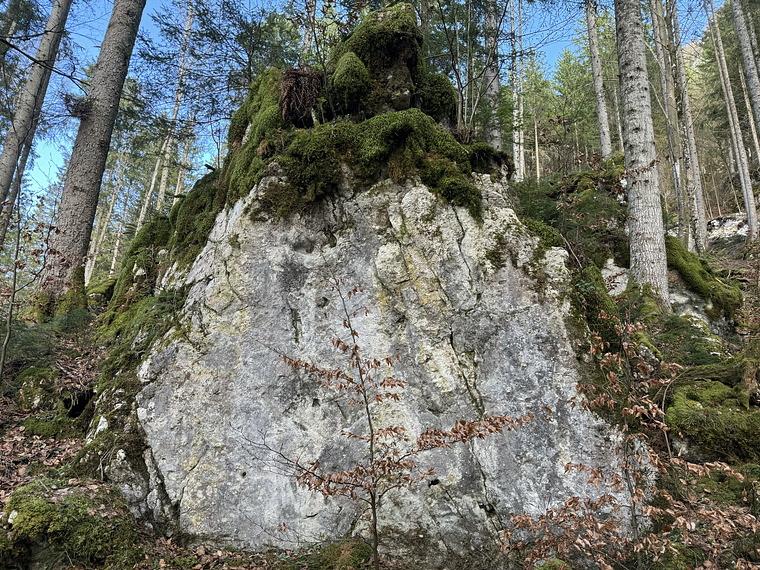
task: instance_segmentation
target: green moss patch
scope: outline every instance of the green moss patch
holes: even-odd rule
[[[453,123],[456,119],[457,93],[448,77],[445,74],[439,73],[437,74],[430,74],[426,76],[421,86],[418,87],[418,94],[421,99],[421,110],[438,122],[449,123]]]
[[[698,445],[700,449],[712,456],[726,461],[755,462],[760,458],[760,411],[743,409],[738,399],[736,390],[716,381],[705,381],[677,388],[672,401],[666,411],[666,422],[674,434],[684,437]]]
[[[347,51],[340,59],[332,76],[333,91],[341,108],[350,113],[358,111],[364,98],[371,88],[369,72],[364,64],[353,51]]]
[[[698,256],[689,252],[678,239],[671,236],[666,236],[667,263],[669,267],[676,270],[684,281],[689,289],[696,293],[705,300],[712,304],[706,308],[706,312],[711,319],[715,320],[723,316],[731,320],[735,311],[742,305],[743,301],[741,292],[737,286],[725,282],[717,277],[705,261],[700,260]]]
[[[604,280],[599,269],[595,266],[589,266],[576,275],[573,281],[575,289],[579,295],[583,313],[586,318],[590,330],[597,332],[605,343],[613,349],[620,345],[620,336],[616,329],[620,322],[617,305],[607,292]]]
[[[680,316],[666,314],[661,316],[656,325],[652,327],[651,334],[664,359],[669,362],[674,362],[684,366],[693,366],[717,364],[725,357],[721,339],[712,334],[704,322],[697,318],[686,315]]]
[[[368,186],[388,175],[398,183],[418,175],[431,191],[458,206],[466,207],[474,218],[480,219],[482,211],[481,195],[470,177],[471,167],[467,151],[453,136],[436,125],[433,119],[417,109],[408,110],[380,115],[357,124],[345,123],[320,125],[310,130],[299,130],[293,133],[287,147],[276,159],[287,175],[288,183],[269,186],[264,189],[263,198],[253,213],[256,218],[273,217],[300,211],[321,198],[335,194],[344,176],[341,166],[345,164],[351,169],[360,185]]]
[[[139,560],[140,553],[135,546],[138,535],[138,529],[122,498],[115,491],[96,483],[65,482],[47,479],[38,481],[14,491],[5,508],[2,521],[6,540],[0,543],[0,559],[5,563],[13,562],[19,566],[61,568],[79,564],[84,565],[106,564],[112,567],[130,567]]]

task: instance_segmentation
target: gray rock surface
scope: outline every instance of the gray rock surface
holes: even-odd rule
[[[620,435],[592,414],[571,405],[583,365],[577,357],[569,301],[570,286],[564,249],[541,250],[502,198],[502,185],[479,176],[486,205],[481,224],[416,183],[397,185],[385,180],[367,191],[325,201],[315,211],[284,220],[252,221],[247,213],[263,187],[279,180],[265,177],[250,196],[219,216],[207,245],[187,273],[169,273],[162,286],[190,285],[183,326],[157,344],[138,371],[143,386],[132,409],[146,438],[145,469],[128,475],[127,461],[117,452],[112,477],[122,484],[136,511],[171,520],[181,531],[221,543],[256,549],[354,533],[369,536],[361,507],[342,497],[325,498],[300,487],[279,459],[319,460],[326,468],[348,469],[364,457],[360,442],[340,437],[341,429],[364,433],[363,413],[343,394],[319,388],[314,379],[285,365],[279,354],[329,367],[347,368],[347,358],[332,346],[332,338],[348,339],[340,299],[329,284],[335,277],[345,279],[345,291],[357,285],[364,291],[350,300],[350,306],[361,310],[354,319],[362,354],[380,359],[399,356],[392,375],[407,382],[398,402],[378,404],[373,412],[377,425],[402,425],[413,438],[427,427],[450,429],[455,421],[499,414],[536,416],[521,429],[418,456],[420,467],[435,469],[435,475],[408,490],[389,492],[380,513],[381,531],[397,555],[411,559],[423,552],[429,564],[498,547],[498,534],[512,513],[539,514],[573,496],[599,496],[583,474],[564,471],[568,462],[614,470],[618,460],[613,451]]]

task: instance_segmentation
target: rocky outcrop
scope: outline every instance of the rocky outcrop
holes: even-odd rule
[[[319,388],[314,379],[285,365],[280,354],[328,367],[347,368],[346,356],[333,348],[331,339],[345,336],[341,302],[329,285],[335,277],[364,290],[350,301],[365,309],[354,318],[363,355],[380,359],[399,356],[392,373],[407,382],[398,402],[380,404],[372,411],[378,425],[401,425],[414,437],[428,427],[448,429],[459,419],[473,420],[494,414],[535,415],[522,429],[418,456],[419,465],[436,473],[412,488],[388,493],[380,512],[381,533],[394,539],[394,554],[414,560],[423,554],[428,565],[498,547],[499,533],[512,513],[538,514],[570,497],[599,494],[582,474],[564,472],[568,462],[614,470],[616,432],[595,416],[570,403],[581,377],[570,311],[570,287],[565,250],[544,247],[525,230],[503,197],[505,186],[486,175],[472,175],[483,196],[482,221],[475,221],[466,208],[453,206],[414,179],[398,185],[387,179],[360,193],[344,182],[339,194],[287,219],[254,220],[250,215],[269,186],[285,183],[273,167],[274,175],[263,178],[250,195],[218,215],[205,248],[186,271],[176,267],[163,277],[163,290],[189,288],[180,323],[154,344],[137,372],[140,383],[134,403],[120,405],[131,412],[126,430],[144,434],[145,444],[129,457],[130,450],[111,446],[105,473],[120,484],[135,511],[189,535],[250,548],[368,533],[360,506],[340,497],[325,498],[300,487],[279,459],[317,460],[326,468],[346,469],[363,460],[362,447],[340,436],[342,429],[363,433],[361,410],[334,392]],[[99,404],[113,406],[114,391]]]

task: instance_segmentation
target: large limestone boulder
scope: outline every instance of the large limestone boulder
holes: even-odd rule
[[[299,487],[287,462],[317,460],[328,469],[349,469],[365,459],[363,442],[342,437],[342,430],[365,434],[366,416],[341,393],[320,388],[313,377],[286,365],[280,355],[347,370],[347,358],[330,342],[337,337],[347,340],[342,302],[330,285],[334,278],[345,279],[345,291],[357,285],[364,291],[349,300],[353,307],[366,307],[353,320],[363,355],[380,359],[398,356],[392,375],[407,382],[396,403],[381,403],[371,409],[376,425],[402,425],[413,438],[428,427],[450,429],[458,419],[473,420],[496,414],[536,415],[520,429],[417,456],[421,469],[436,472],[421,483],[386,495],[380,510],[381,536],[393,539],[393,553],[408,560],[424,558],[429,567],[444,567],[457,557],[472,561],[499,547],[499,533],[512,513],[540,514],[570,497],[600,494],[577,471],[564,472],[568,462],[614,470],[616,432],[597,417],[571,404],[584,367],[576,352],[577,331],[570,315],[570,286],[564,250],[544,247],[524,229],[504,198],[505,186],[486,175],[473,175],[485,202],[480,222],[464,208],[453,206],[414,179],[398,185],[387,179],[357,193],[345,182],[339,194],[284,220],[249,215],[270,186],[285,183],[273,168],[250,195],[218,215],[206,246],[187,270],[176,268],[163,277],[163,290],[188,289],[178,325],[152,346],[139,368],[135,401],[118,403],[131,419],[110,427],[116,438],[102,461],[105,474],[121,486],[134,511],[166,528],[216,542],[256,549],[355,534],[369,536],[363,506],[343,497],[326,497]],[[142,435],[145,444],[120,447],[122,432]],[[101,397],[100,411],[119,400],[112,390]]]

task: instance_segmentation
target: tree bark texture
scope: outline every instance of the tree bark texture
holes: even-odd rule
[[[83,287],[84,273],[83,265],[87,254],[114,123],[118,112],[120,98],[146,0],[115,0],[111,16],[93,74],[91,91],[88,97],[88,113],[81,121],[75,141],[64,184],[56,229],[51,237],[47,259],[41,281],[41,288],[53,306],[63,294]]]
[[[0,203],[7,199],[16,168],[25,143],[32,140],[51,74],[70,9],[72,0],[55,0],[41,40],[35,55],[35,60],[14,114],[13,123],[6,136],[0,160]]]
[[[615,0],[615,12],[623,119],[623,131],[629,207],[630,277],[639,288],[649,285],[655,298],[665,307],[669,307],[666,254],[656,161],[653,127],[642,20],[639,0]]]
[[[585,6],[591,66],[594,87],[596,107],[600,135],[601,153],[603,158],[607,158],[612,152],[611,138],[607,108],[604,88],[601,62],[599,53],[598,34],[598,29],[596,17],[596,4],[595,0],[585,0]]]

